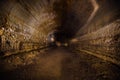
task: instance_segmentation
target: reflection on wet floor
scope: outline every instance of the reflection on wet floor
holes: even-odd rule
[[[66,48],[62,48],[58,47],[60,48],[55,48],[49,49],[45,51],[34,51],[34,53],[31,53],[22,55],[18,55],[13,57],[8,58],[8,62],[7,59],[3,60],[4,61],[4,65],[2,64],[3,68],[4,67],[1,72],[2,73],[1,77],[2,75],[3,80],[40,80],[119,80],[120,72],[120,67],[117,66],[108,62],[93,56],[92,55],[84,54],[84,52],[76,53],[72,52]]]

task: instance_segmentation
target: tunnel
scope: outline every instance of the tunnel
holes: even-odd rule
[[[0,80],[119,80],[120,78],[120,0],[0,0]]]

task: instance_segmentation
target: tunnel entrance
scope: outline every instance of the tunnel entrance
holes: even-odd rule
[[[64,46],[68,46],[69,41],[71,37],[72,36],[68,33],[63,31],[57,30],[55,31],[53,31],[49,33],[46,39],[48,45],[51,46],[58,46],[56,47]]]

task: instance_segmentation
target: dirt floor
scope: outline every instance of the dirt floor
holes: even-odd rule
[[[59,48],[55,48],[49,49],[45,51],[35,51],[25,54],[21,54],[9,57],[2,59],[1,60],[0,64],[1,68],[0,73],[0,80],[119,80],[120,72],[120,67],[118,66],[102,60],[91,55],[85,54],[83,53],[85,52],[76,53],[72,52],[66,48],[60,47]]]

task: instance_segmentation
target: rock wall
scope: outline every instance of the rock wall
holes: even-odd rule
[[[78,48],[76,49],[83,49],[88,50],[93,52],[98,53],[101,55],[104,55],[109,57],[114,58],[119,60],[120,55],[119,51],[120,53],[120,47],[119,49],[120,45],[120,20],[117,20],[113,22],[106,26],[105,26],[102,28],[98,30],[82,36],[76,39],[79,41],[76,43],[80,45],[76,47]]]
[[[50,1],[44,0],[39,0],[35,1],[31,0],[15,0],[11,1],[10,0],[6,1],[0,2],[2,5],[0,9],[1,9],[0,14],[0,40],[1,38],[0,42],[1,46],[0,49],[1,53],[5,51],[10,51],[15,52],[13,51],[19,50],[34,49],[35,47],[38,48],[45,46],[46,46],[46,39],[49,33],[55,30],[58,25],[57,15],[53,9],[53,4],[55,0],[48,2]],[[6,5],[8,6],[5,6]]]

